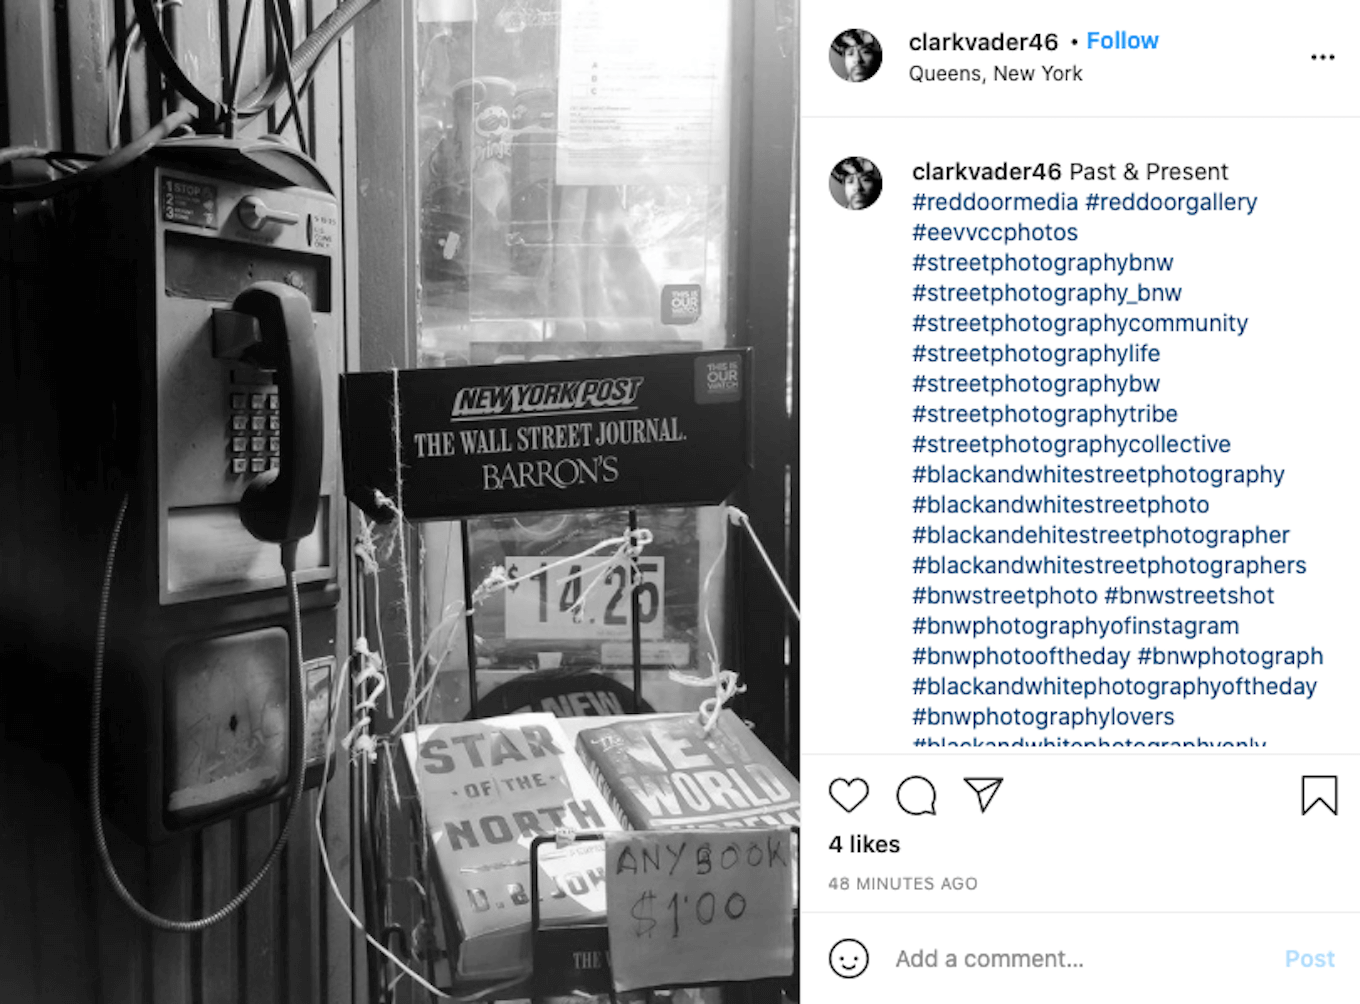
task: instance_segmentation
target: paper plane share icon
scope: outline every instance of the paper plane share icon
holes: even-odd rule
[[[985,813],[996,794],[1003,780],[1002,778],[964,778],[965,782],[976,794],[981,812]]]

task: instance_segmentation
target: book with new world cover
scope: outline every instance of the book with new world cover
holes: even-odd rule
[[[731,710],[723,709],[712,732],[706,736],[696,713],[640,717],[580,731],[577,749],[625,825],[635,829],[706,827],[730,828],[796,826],[800,819],[800,792],[797,780]]]
[[[505,980],[529,975],[531,961],[529,846],[534,837],[558,832],[618,829],[621,825],[552,714],[525,714],[451,724],[428,725],[402,737],[404,751],[419,790],[438,880],[439,899],[445,914],[455,981]],[[547,927],[602,919],[605,907],[603,843],[595,842],[540,848],[541,921]]]

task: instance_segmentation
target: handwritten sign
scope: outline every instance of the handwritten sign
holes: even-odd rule
[[[395,501],[399,459],[404,516],[411,521],[526,512],[637,506],[717,504],[725,499],[749,470],[750,350],[726,350],[414,370],[341,376],[341,414],[346,492],[352,503],[379,517],[378,492]]]
[[[789,828],[730,831],[643,831],[612,834],[606,838],[606,887],[609,945],[615,990],[747,980],[791,975],[793,967],[793,852]]]

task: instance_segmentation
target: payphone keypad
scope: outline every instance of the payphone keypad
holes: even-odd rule
[[[234,478],[246,476],[279,467],[280,436],[279,393],[277,385],[251,385],[245,388],[233,386],[229,393],[228,476]]]

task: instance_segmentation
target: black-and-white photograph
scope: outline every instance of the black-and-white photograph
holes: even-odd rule
[[[830,174],[830,193],[837,203],[844,208],[852,210],[862,210],[871,207],[881,195],[883,181],[881,173],[875,164],[867,158],[858,156],[844,158],[834,166]]]
[[[836,36],[830,46],[829,57],[832,70],[843,80],[856,83],[868,81],[878,72],[883,60],[882,45],[873,34],[863,29],[849,29]]]
[[[6,355],[0,386],[0,607],[6,689],[0,708],[0,1001],[4,1004],[420,1004],[446,999],[507,1004],[787,1004],[796,1000],[799,832],[798,29],[786,0],[236,0],[13,0],[4,17],[0,181]]]

